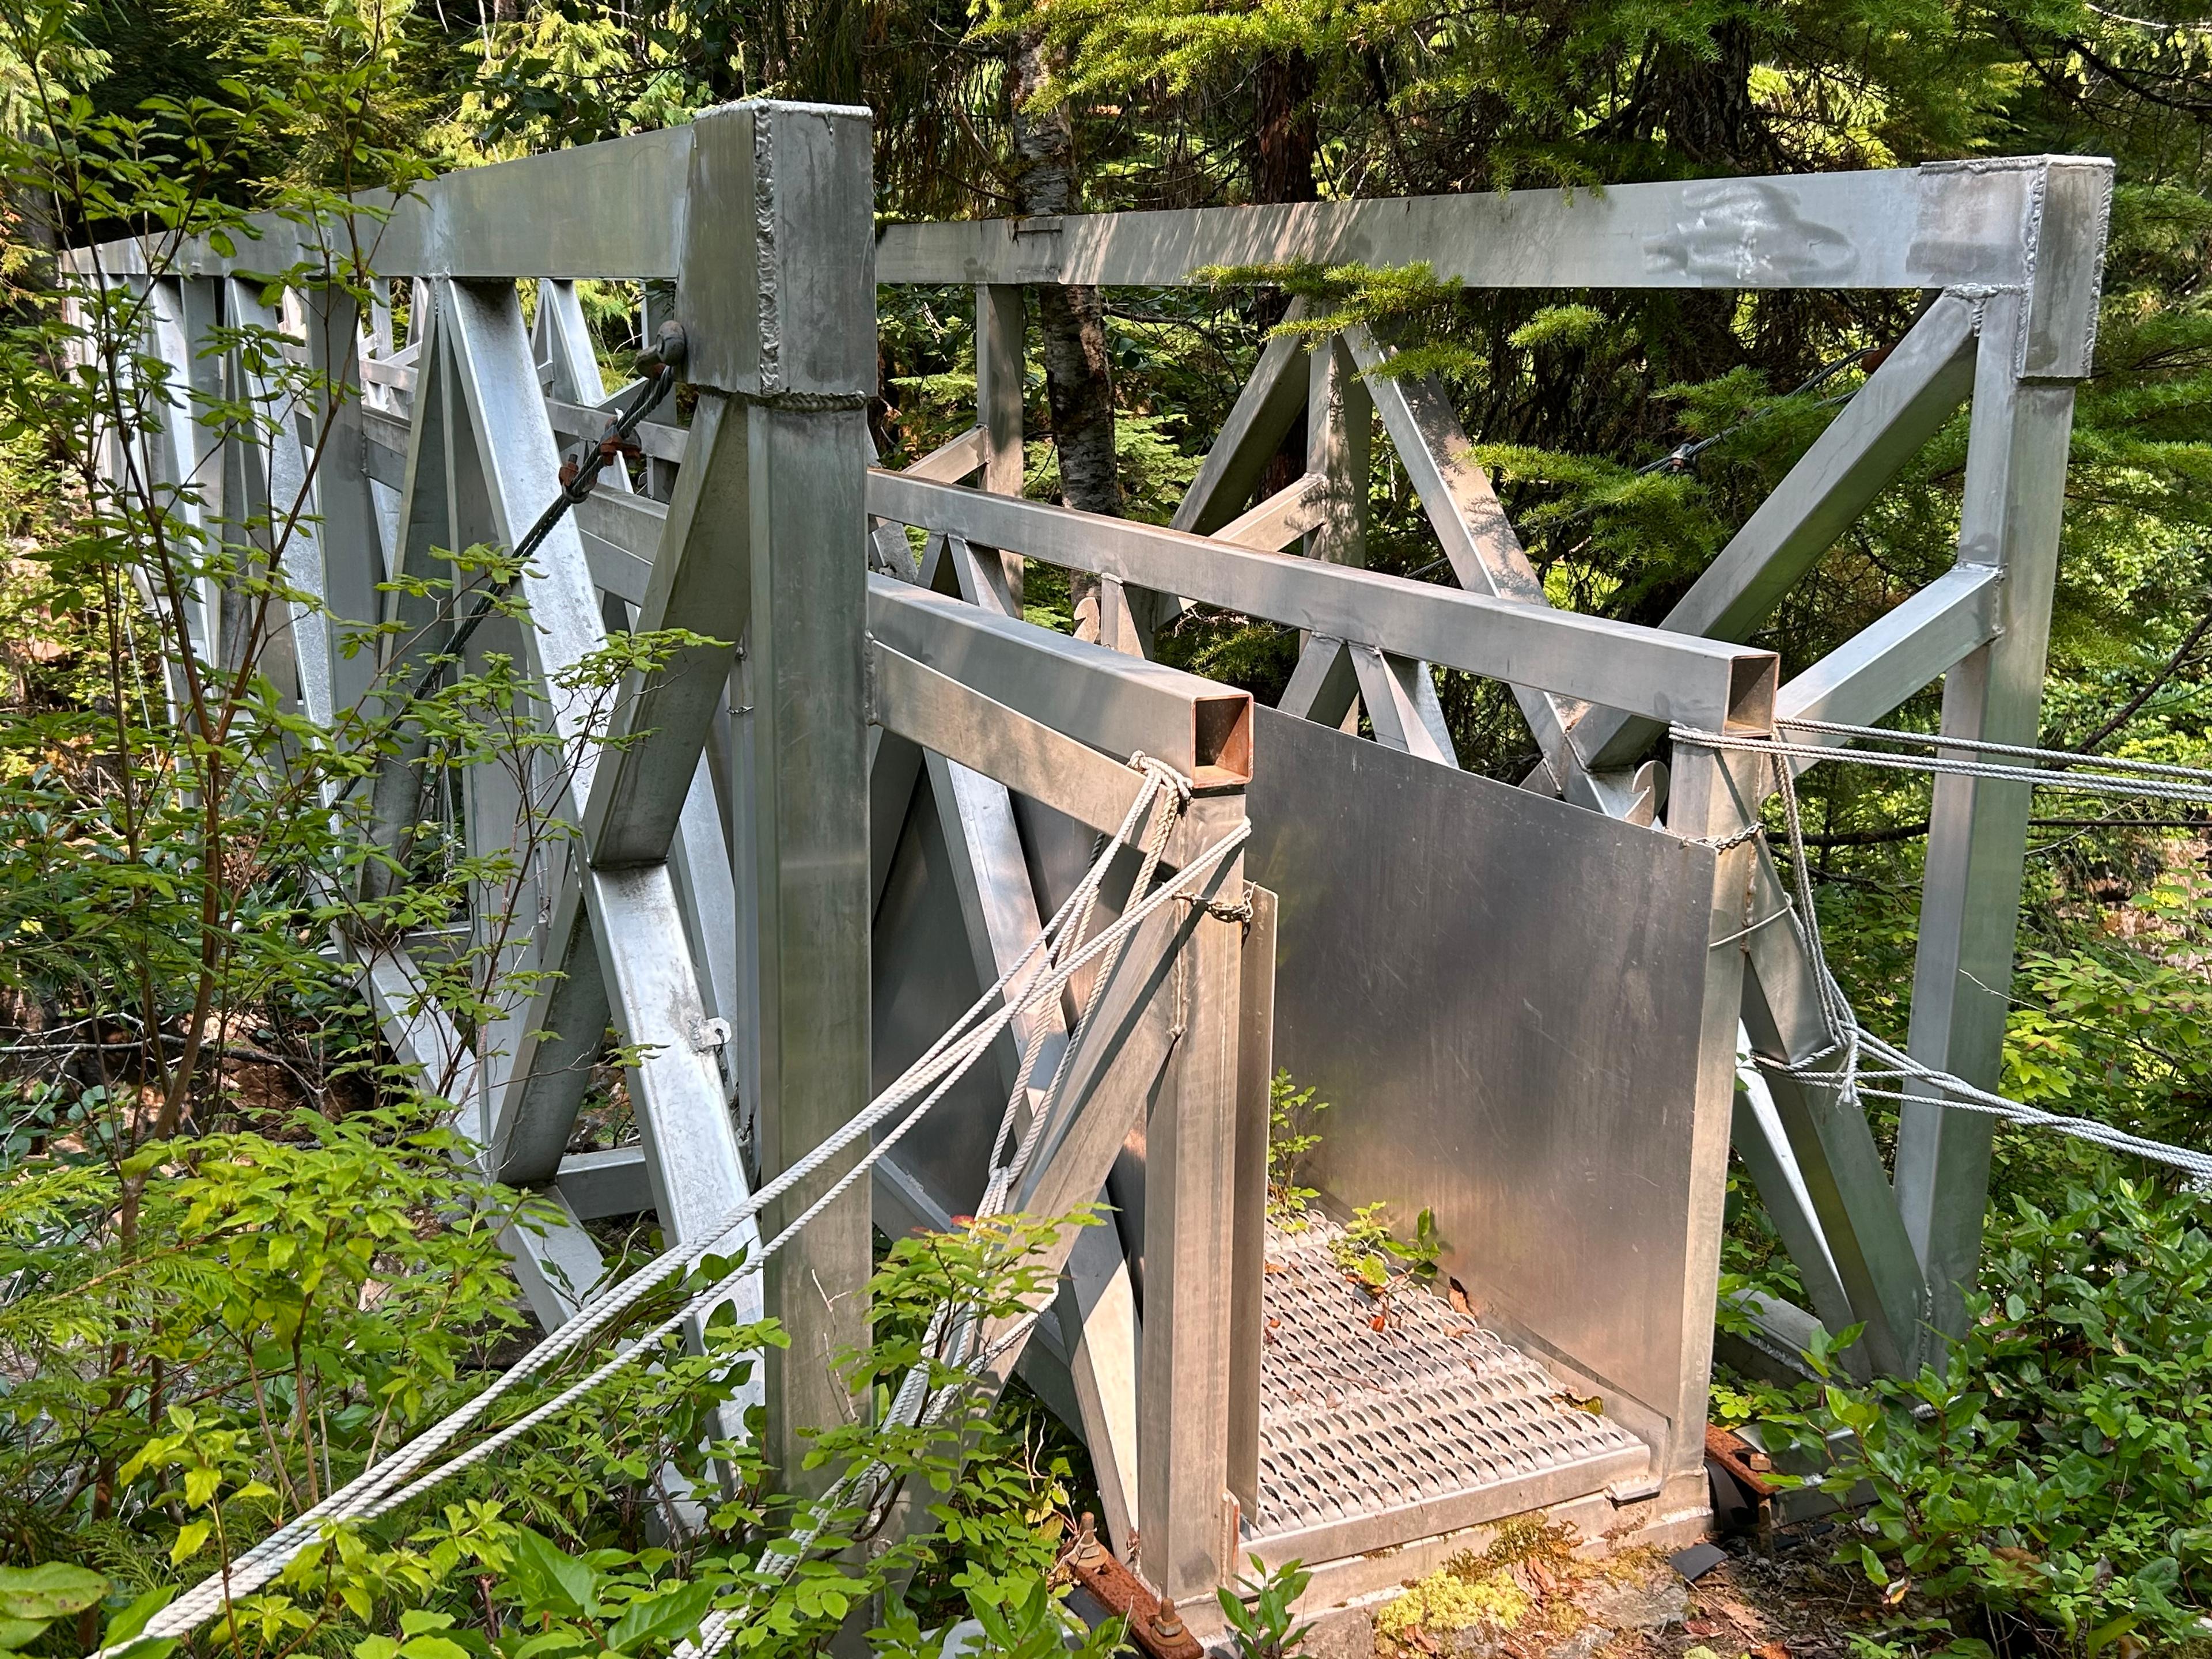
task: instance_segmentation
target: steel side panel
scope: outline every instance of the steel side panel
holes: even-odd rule
[[[938,809],[927,775],[919,781],[875,916],[871,960],[873,1024],[872,1091],[885,1088],[968,1008],[982,989],[958,900]],[[1006,1097],[1003,1066],[987,1061],[970,1071],[931,1112],[927,1123],[908,1134],[888,1157],[946,1214],[972,1214],[982,1194],[991,1146]],[[1016,1059],[1011,1038],[1000,1038],[999,1058],[1010,1066]]]
[[[1315,1182],[1345,1206],[1384,1200],[1399,1229],[1432,1206],[1445,1244],[1444,1265],[1481,1306],[1565,1362],[1662,1415],[1680,1389],[1698,1048],[1715,856],[1710,850],[1267,710],[1259,710],[1249,877],[1279,894],[1274,1061],[1334,1107],[1320,1121]]]

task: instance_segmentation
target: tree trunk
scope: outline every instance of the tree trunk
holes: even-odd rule
[[[1253,168],[1254,201],[1259,204],[1314,201],[1319,196],[1313,170],[1319,149],[1315,98],[1318,79],[1311,58],[1295,49],[1261,59],[1255,75],[1256,110]]]
[[[1036,290],[1053,437],[1059,461],[1063,504],[1080,510],[1119,517],[1123,506],[1116,460],[1113,387],[1104,329],[1103,293],[1096,285],[1038,284]],[[1024,36],[1009,58],[1017,191],[1023,217],[1051,216],[1074,211],[1076,200],[1072,122],[1065,106],[1044,106],[1033,100],[1048,71],[1041,39],[1034,31]],[[1094,574],[1073,573],[1070,591],[1078,637],[1095,641],[1100,636],[1100,582]]]
[[[1756,57],[1753,36],[1746,25],[1731,21],[1712,31],[1713,52],[1701,55],[1672,45],[1659,48],[1650,77],[1646,115],[1668,147],[1701,166],[1753,173],[1775,167],[1783,160],[1748,85]]]

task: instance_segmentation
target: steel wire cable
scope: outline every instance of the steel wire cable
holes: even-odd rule
[[[184,1634],[272,1580],[330,1524],[380,1516],[474,1466],[642,1358],[655,1343],[727,1298],[732,1283],[757,1273],[765,1261],[865,1173],[964,1075],[1018,1014],[1057,997],[1073,975],[1134,933],[1161,908],[1193,887],[1249,836],[1249,824],[1241,824],[1192,858],[1175,876],[1132,904],[1116,921],[1010,998],[1007,987],[1051,942],[1073,913],[1086,911],[1113,859],[1164,788],[1188,789],[1166,766],[1139,755],[1132,763],[1146,778],[1115,835],[1060,911],[1011,968],[897,1080],[834,1134],[733,1210],[701,1241],[671,1251],[595,1298],[483,1392],[379,1464],[275,1532],[161,1610],[133,1641]],[[406,1481],[514,1388],[604,1331],[651,1291],[718,1250],[769,1204],[816,1172],[933,1084],[927,1098],[787,1228],[638,1340],[514,1425],[410,1482]],[[994,999],[1004,999],[1000,1010],[976,1025]],[[94,1656],[112,1659],[121,1646]]]
[[[2184,782],[2157,775],[2099,775],[1949,759],[1938,756],[1900,755],[1826,744],[1796,744],[1736,733],[1715,732],[1677,723],[1668,729],[1674,740],[1707,748],[1819,762],[1844,762],[1882,769],[2018,783],[2068,793],[2087,793],[2212,805],[2212,773],[2179,768],[2172,770],[2203,781]],[[2110,764],[2082,757],[2069,757],[2075,766],[2103,766]],[[1942,743],[1940,747],[1966,747],[1963,744]]]
[[[1991,742],[1984,740],[1799,718],[1777,717],[1775,725],[1866,740],[1878,740],[1899,744],[1997,755],[2035,760],[2063,767],[2089,767],[2118,773],[2132,773],[2212,784],[2212,770],[2170,763],[2093,755],[2081,752]]]
[[[1886,1098],[1985,1115],[2023,1127],[2037,1127],[2180,1170],[2200,1188],[2212,1187],[2212,1153],[2131,1133],[2099,1121],[2058,1114],[2002,1096],[1921,1061],[1867,1029],[1860,1021],[1827,962],[1814,905],[1811,875],[1791,756],[1808,748],[1676,725],[1670,731],[1678,740],[1704,747],[1763,753],[1771,757],[1792,856],[1794,895],[1784,900],[1811,966],[1827,1045],[1796,1060],[1754,1054],[1759,1066],[1834,1092],[1843,1104],[1855,1108],[1863,1097]],[[1855,763],[1899,763],[1927,769],[1948,769],[1925,757],[1869,755],[1863,751],[1821,746],[1811,750],[1820,757]],[[1970,776],[1990,773],[2064,788],[2069,781],[2027,768],[1975,768]],[[1878,728],[1849,727],[1838,724],[1778,720],[1777,725],[1806,726],[1848,736],[1894,736]],[[1868,1088],[1865,1079],[1923,1085],[1921,1090]],[[2212,779],[2212,773],[2161,766],[2160,771]],[[2003,753],[2042,755],[2052,752],[1985,744]],[[1871,1067],[1861,1064],[1862,1051],[1886,1064]]]

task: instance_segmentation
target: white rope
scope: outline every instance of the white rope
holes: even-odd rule
[[[1674,740],[1711,749],[1761,753],[1781,758],[1818,762],[1838,761],[1885,769],[2021,783],[2070,793],[2087,793],[2212,805],[2212,775],[2177,768],[2170,770],[2206,780],[2201,782],[2168,781],[2161,776],[2082,773],[1955,760],[1936,756],[1898,755],[1827,744],[1795,744],[1763,738],[1721,732],[1677,724],[1669,728]],[[2073,756],[2072,764],[2113,768],[2118,763],[2094,762]],[[2153,763],[2133,763],[2123,770],[2130,774],[2153,767]],[[1932,740],[1947,748],[1977,746],[1956,740]]]
[[[1724,746],[1751,748],[1771,755],[1789,835],[1796,895],[1786,898],[1783,909],[1792,913],[1814,975],[1828,1045],[1796,1062],[1754,1054],[1760,1067],[1835,1091],[1842,1103],[1856,1108],[1862,1097],[1892,1098],[1978,1113],[2023,1126],[2035,1127],[2181,1170],[2203,1183],[2212,1183],[2212,1154],[2136,1135],[2092,1120],[2055,1114],[1989,1091],[1915,1059],[1861,1024],[1826,960],[1814,904],[1811,876],[1793,769],[1782,757],[1790,745],[1732,742]],[[1865,1078],[1927,1085],[1920,1091],[1867,1088]],[[1887,1063],[1876,1068],[1862,1066],[1861,1051]],[[1743,933],[1753,932],[1775,919],[1771,915]],[[1840,728],[1851,734],[1872,728]]]
[[[758,1273],[764,1261],[866,1172],[966,1073],[1017,1016],[1057,997],[1073,975],[1138,930],[1156,911],[1198,883],[1249,836],[1246,823],[1212,844],[1073,954],[1010,993],[1009,987],[1056,940],[1071,915],[1086,915],[1115,854],[1166,787],[1176,791],[1177,813],[1188,786],[1162,764],[1140,756],[1133,761],[1146,778],[1115,836],[1054,919],[1009,969],[908,1071],[831,1136],[732,1211],[705,1237],[671,1250],[629,1277],[586,1301],[575,1316],[461,1407],[248,1550],[154,1615],[137,1638],[181,1637],[270,1582],[330,1525],[383,1515],[478,1463],[645,1358],[659,1340],[726,1299],[732,1284]],[[799,1217],[750,1258],[594,1371],[486,1441],[410,1481],[435,1455],[521,1382],[601,1334],[652,1291],[722,1249],[768,1206],[830,1163],[926,1090],[927,1097]],[[999,1012],[977,1024],[994,999],[1004,999]],[[112,1659],[119,1650],[103,1650],[93,1659]]]

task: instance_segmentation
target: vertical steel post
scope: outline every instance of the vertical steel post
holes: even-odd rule
[[[1734,1102],[1745,961],[1741,942],[1759,851],[1755,842],[1743,842],[1714,854],[1695,845],[1684,847],[1684,855],[1714,858],[1705,983],[1700,1013],[1690,1146],[1685,1261],[1679,1318],[1668,1321],[1680,1333],[1674,1398],[1647,1401],[1667,1419],[1667,1435],[1656,1460],[1661,1486],[1656,1518],[1705,1504],[1704,1445]],[[1717,751],[1676,744],[1667,828],[1689,842],[1725,842],[1756,819],[1762,796],[1741,781],[1753,768]]]
[[[1234,1218],[1230,1264],[1229,1488],[1246,1513],[1258,1513],[1263,1350],[1266,1343],[1264,1293],[1269,1142],[1272,1115],[1277,895],[1255,885],[1246,889],[1252,908],[1243,941],[1239,1016],[1242,1033],[1237,1097]]]
[[[2001,569],[1998,635],[1946,675],[1941,729],[1945,735],[2018,744],[2037,741],[2075,384],[2090,371],[2112,173],[2109,161],[2045,161],[2032,280],[2022,292],[1998,292],[1983,299],[1958,559]],[[1954,776],[1935,780],[1908,1040],[1912,1056],[1985,1089],[1998,1086],[2030,799],[2027,787]],[[1964,1329],[1964,1292],[1976,1272],[1985,1206],[1993,1121],[1980,1115],[1948,1111],[1930,1100],[1907,1101],[1901,1114],[1895,1162],[1896,1196],[1928,1281],[1933,1332],[1948,1337]]]
[[[690,378],[730,396],[744,451],[751,595],[747,666],[754,701],[750,818],[736,828],[749,844],[757,884],[758,1157],[764,1175],[780,1172],[816,1147],[870,1097],[870,874],[864,660],[866,601],[863,409],[875,383],[873,251],[869,116],[861,109],[756,102],[712,112],[696,121],[678,313],[690,331]],[[857,1409],[834,1367],[835,1356],[866,1339],[865,1285],[871,1266],[871,1193],[859,1183],[769,1263],[765,1298],[792,1341],[767,1367],[768,1453],[787,1486],[802,1485],[803,1431],[844,1421]],[[814,1202],[854,1157],[848,1152],[796,1189],[763,1225],[770,1233]]]
[[[1150,1109],[1145,1132],[1145,1265],[1138,1445],[1142,1571],[1164,1594],[1181,1601],[1206,1598],[1234,1578],[1237,1560],[1229,1401],[1233,1371],[1231,1259],[1237,1206],[1243,923],[1217,913],[1240,904],[1245,884],[1241,852],[1223,861],[1208,884],[1166,987],[1176,1036],[1166,1078]],[[1188,817],[1201,844],[1211,844],[1243,819],[1242,790],[1193,800]]]
[[[365,462],[365,441],[360,418],[360,307],[347,289],[324,285],[303,292],[309,359],[319,379],[313,415],[316,452],[314,489],[324,574],[322,592],[333,643],[331,670],[338,708],[353,708],[374,681],[377,653],[372,648],[346,653],[341,648],[348,632],[372,627],[381,617],[384,571],[379,522]]]
[[[978,424],[984,436],[984,462],[979,483],[988,493],[1018,496],[1022,492],[1024,469],[1024,413],[1025,326],[1023,289],[1018,285],[991,284],[977,286],[975,347]],[[1021,615],[1024,562],[1018,554],[1000,553],[1013,614]]]

